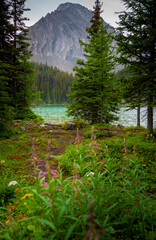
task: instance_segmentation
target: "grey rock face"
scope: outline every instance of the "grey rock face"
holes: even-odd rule
[[[77,59],[84,59],[83,53],[83,49],[79,43],[79,39],[85,42],[87,41],[87,37],[86,28],[90,26],[90,20],[92,16],[92,12],[79,4],[68,3],[64,3],[59,6],[56,11],[47,14],[44,18],[42,17],[36,24],[29,28],[28,38],[31,38],[30,43],[30,48],[29,48],[32,52],[33,56],[30,60],[41,63],[46,63],[51,66],[55,66],[64,71],[71,72],[75,64]]]

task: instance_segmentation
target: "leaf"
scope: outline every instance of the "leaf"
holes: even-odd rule
[[[68,240],[72,233],[74,229],[77,224],[77,222],[73,224],[69,229],[64,239],[64,240]]]
[[[27,228],[29,231],[35,231],[35,226],[33,225],[28,225]]]
[[[51,222],[47,220],[41,219],[35,219],[43,225],[46,225],[52,229],[53,231],[57,233],[58,231],[54,224]]]

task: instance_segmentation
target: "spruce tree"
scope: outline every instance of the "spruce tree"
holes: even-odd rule
[[[120,57],[119,57],[118,61],[129,69],[130,75],[128,81],[124,81],[124,85],[127,85],[127,91],[129,92],[128,99],[132,107],[140,106],[147,106],[147,135],[153,134],[153,108],[156,102],[156,76],[155,69],[156,65],[155,61],[156,57],[156,17],[156,2],[153,0],[123,0],[127,10],[123,12],[119,15],[120,20],[118,29],[120,33],[116,36],[116,40],[118,44]]]
[[[29,43],[28,42],[27,34],[28,30],[25,25],[24,21],[29,20],[26,18],[22,16],[24,12],[30,10],[25,8],[25,1],[27,0],[12,0],[12,9],[11,13],[13,21],[13,37],[12,44],[14,48],[13,52],[12,53],[12,64],[14,71],[14,73],[12,77],[12,90],[13,102],[13,106],[16,110],[16,116],[17,118],[22,117],[22,113],[25,117],[25,112],[29,112],[30,98],[30,93],[29,89],[31,85],[31,74],[33,75],[32,64],[28,61],[31,55],[31,54],[28,50]]]
[[[4,0],[1,0],[0,9],[0,120],[1,124],[4,124],[13,119],[13,109],[11,106],[12,100],[9,93],[10,91],[10,87],[12,68],[10,58],[10,53],[13,49],[12,45],[11,45],[10,41],[12,34],[12,27],[11,22],[10,24],[11,18],[10,9],[11,5],[8,1]]]
[[[77,78],[76,80],[72,82],[71,91],[72,93],[68,96],[71,103],[68,107],[68,115],[71,115],[77,118],[81,118],[88,121],[92,123],[101,122],[109,122],[117,118],[113,113],[117,111],[117,101],[116,92],[114,84],[115,80],[115,76],[113,72],[114,66],[112,51],[112,38],[111,34],[108,34],[107,29],[109,27],[103,25],[103,21],[100,16],[101,12],[101,3],[97,0],[94,7],[93,16],[91,20],[91,26],[85,30],[88,32],[88,42],[86,43],[80,41],[80,43],[84,48],[84,54],[85,60],[78,60],[77,64],[74,68],[75,74]]]
[[[31,55],[28,49],[29,43],[28,45],[27,31],[28,31],[25,25],[25,21],[27,18],[23,17],[23,13],[29,9],[25,9],[25,0],[1,0],[0,9],[0,66],[0,82],[1,86],[0,95],[0,103],[1,107],[0,114],[0,122],[7,122],[7,120],[15,118],[25,118],[28,114],[32,114],[32,113],[29,107],[30,105],[30,100],[31,90],[30,92],[31,81],[33,81],[33,75],[32,64],[28,61]]]

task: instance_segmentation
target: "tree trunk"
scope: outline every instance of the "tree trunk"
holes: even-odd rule
[[[137,109],[137,127],[140,127],[140,104]]]
[[[147,109],[147,136],[149,136],[150,137],[153,133],[153,107],[152,106],[148,106]]]

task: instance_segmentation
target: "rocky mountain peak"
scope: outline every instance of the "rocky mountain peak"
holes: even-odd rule
[[[28,36],[31,40],[30,41],[30,49],[33,55],[32,60],[36,62],[46,63],[49,65],[55,66],[64,71],[71,72],[75,64],[77,59],[84,59],[83,53],[83,49],[79,43],[79,39],[85,42],[87,41],[87,37],[86,28],[90,26],[90,20],[92,16],[93,12],[78,4],[68,2],[63,4],[62,4],[53,12],[49,13],[44,17],[41,18],[37,23],[30,27]]]

